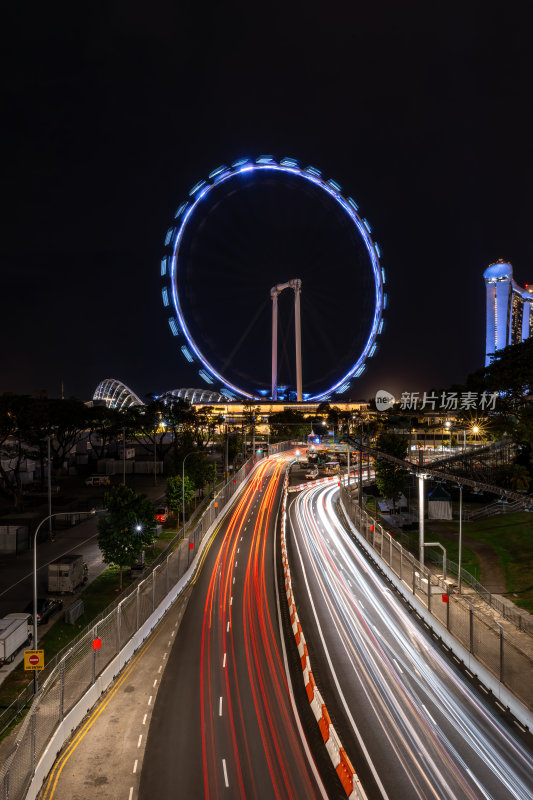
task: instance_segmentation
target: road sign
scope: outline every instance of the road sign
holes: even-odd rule
[[[44,669],[44,650],[24,650],[24,670],[40,670]]]

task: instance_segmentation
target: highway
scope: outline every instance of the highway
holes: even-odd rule
[[[259,464],[239,500],[221,522],[203,555],[204,559],[158,689],[143,760],[139,796],[144,799],[177,797],[198,798],[239,797],[248,800],[267,800],[271,798],[326,798],[327,794],[294,713],[285,670],[278,620],[274,565],[274,537],[285,462],[272,459]]]
[[[335,501],[337,487],[320,486],[289,496],[287,544],[296,605],[306,640],[312,642],[310,653],[313,674],[345,748],[370,798],[417,800],[527,800],[533,797],[533,757],[524,739],[468,682],[449,656],[442,651],[376,571],[370,566],[338,519]]]

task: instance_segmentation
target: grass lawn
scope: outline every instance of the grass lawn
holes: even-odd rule
[[[463,534],[491,546],[497,555],[504,572],[508,596],[517,605],[533,613],[533,513],[524,512],[509,514],[503,514],[483,520],[465,521],[463,525]],[[441,521],[425,520],[425,540],[441,541],[446,548],[448,560],[458,562],[458,542],[438,534],[458,530],[458,519],[451,521]],[[464,545],[463,550],[463,568],[480,581],[480,563],[474,551]],[[411,544],[409,549],[416,555],[418,551],[418,531],[403,531],[404,536],[409,538]],[[377,504],[375,498],[371,497],[367,501],[366,510],[374,516],[380,516],[376,511]]]
[[[464,533],[469,536],[491,545],[499,557],[505,576],[508,592],[513,593],[509,596],[516,604],[533,613],[533,513],[518,512],[510,514],[504,514],[484,520],[468,522],[464,526]]]
[[[45,663],[49,662],[58,652],[68,645],[71,640],[109,605],[113,602],[119,593],[119,568],[114,566],[109,568],[91,583],[79,596],[84,602],[84,612],[74,625],[66,624],[62,618],[55,622],[43,637],[39,639],[39,647],[45,650]],[[0,686],[0,708],[6,707],[12,703],[18,695],[32,680],[31,672],[25,672],[22,662],[9,674]],[[127,588],[131,581],[128,570],[123,572],[123,588]]]
[[[463,535],[490,545],[497,555],[504,572],[508,596],[517,605],[533,613],[533,514],[524,511],[511,514],[504,514],[483,520],[463,523]],[[425,540],[441,541],[446,548],[448,559],[458,562],[458,542],[447,539],[441,533],[449,533],[452,527],[458,530],[458,521],[425,521]],[[463,568],[480,581],[480,571],[479,562],[472,550],[465,546],[463,550]],[[405,533],[418,543],[418,532]]]

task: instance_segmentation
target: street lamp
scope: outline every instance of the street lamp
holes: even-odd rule
[[[184,479],[185,476],[184,471],[185,462],[188,457],[197,451],[191,451],[184,456],[182,463],[182,502],[183,524],[183,539],[185,539],[185,500]]]
[[[451,429],[452,425],[451,421],[447,420],[444,422],[444,426],[447,430],[449,434],[449,447],[451,453],[452,447],[452,433]]]
[[[462,584],[462,519],[463,515],[462,506],[462,494],[463,488],[461,484],[459,484],[459,539],[458,546],[459,550],[458,557],[458,593],[461,594]]]
[[[37,649],[37,539],[39,531],[43,524],[53,517],[64,516],[71,516],[72,512],[56,512],[46,516],[38,525],[35,532],[33,542],[33,649]],[[38,690],[38,672],[34,669],[34,695]],[[96,513],[95,508],[88,513],[93,516]]]

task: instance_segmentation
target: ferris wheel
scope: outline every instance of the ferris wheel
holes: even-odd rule
[[[187,200],[178,207],[172,226],[168,229],[165,240],[165,253],[161,261],[162,293],[163,304],[169,311],[168,324],[173,335],[177,338],[180,350],[186,361],[199,365],[199,375],[207,383],[229,399],[245,398],[251,400],[265,399],[267,395],[276,400],[276,389],[273,376],[271,392],[246,385],[227,372],[227,352],[218,352],[212,341],[208,347],[202,339],[202,326],[197,318],[202,314],[189,315],[184,297],[183,275],[188,259],[186,241],[194,236],[196,240],[201,239],[204,221],[214,210],[225,203],[230,195],[239,192],[245,178],[248,186],[266,177],[271,181],[290,180],[323,196],[343,218],[343,225],[351,227],[351,235],[356,237],[364,252],[370,278],[365,290],[364,305],[368,313],[365,319],[365,329],[356,350],[346,353],[340,371],[328,380],[328,384],[303,395],[306,400],[323,401],[347,391],[353,381],[363,373],[366,360],[375,354],[377,346],[376,340],[383,327],[383,311],[388,300],[384,290],[385,274],[380,262],[380,246],[373,240],[370,223],[360,214],[358,205],[352,197],[344,196],[340,185],[334,180],[324,178],[319,170],[312,166],[303,167],[294,158],[284,158],[278,161],[270,156],[262,156],[254,160],[241,159],[228,166],[220,166],[192,187]],[[286,285],[274,280],[269,284],[266,278],[265,293],[269,293],[272,283],[285,286],[294,285],[299,279],[290,275]],[[304,294],[306,285],[300,281],[299,286]]]

